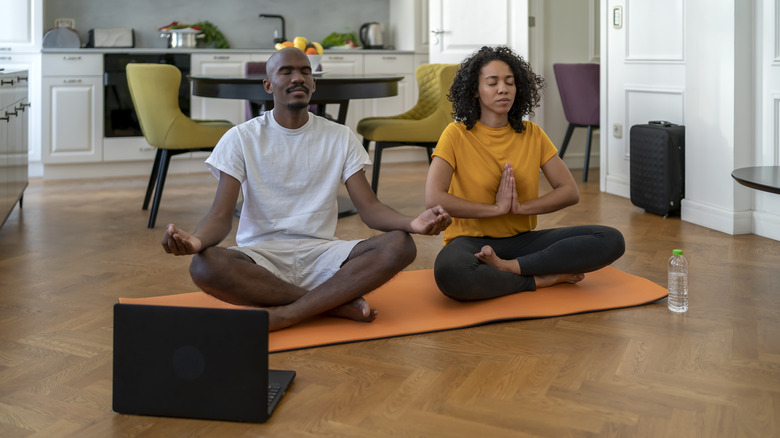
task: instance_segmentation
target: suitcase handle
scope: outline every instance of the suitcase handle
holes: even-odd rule
[[[650,121],[647,123],[654,125],[661,125],[667,127],[676,125],[673,123],[668,121],[658,120],[656,121]]]

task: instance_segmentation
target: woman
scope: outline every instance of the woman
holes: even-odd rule
[[[624,240],[620,231],[610,227],[590,225],[534,231],[538,215],[557,211],[579,202],[579,192],[573,177],[547,136],[536,124],[522,120],[538,106],[543,79],[532,72],[528,64],[506,47],[484,47],[461,64],[449,94],[456,120],[445,129],[436,147],[426,182],[425,197],[427,206],[441,205],[453,217],[453,223],[444,233],[444,247],[435,261],[434,272],[437,285],[444,294],[456,300],[481,300],[563,283],[576,283],[584,279],[584,274],[609,265],[624,253]],[[551,185],[553,190],[539,197],[539,169]]]

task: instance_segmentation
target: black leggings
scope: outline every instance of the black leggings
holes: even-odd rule
[[[615,228],[595,225],[586,225],[528,232],[505,238],[476,237],[464,236],[455,238],[442,249],[435,261],[434,274],[437,285],[444,294],[459,301],[468,301],[492,298],[519,292],[536,290],[535,275],[559,274],[577,274],[595,271],[610,264],[623,255],[625,248],[624,236]],[[502,271],[482,262],[474,255],[485,245],[491,246],[497,256],[503,259],[517,259],[522,275]]]

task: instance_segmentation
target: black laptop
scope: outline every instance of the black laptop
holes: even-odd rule
[[[271,415],[285,391],[295,377],[295,371],[268,370],[268,313],[262,310],[220,309],[124,304],[119,303],[114,305],[113,392],[113,410],[117,413],[250,422],[265,422]]]

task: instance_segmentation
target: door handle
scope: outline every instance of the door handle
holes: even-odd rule
[[[444,30],[439,28],[437,29],[432,29],[431,32],[434,36],[434,40],[433,45],[438,45],[439,43],[439,35],[444,33],[446,31]]]

